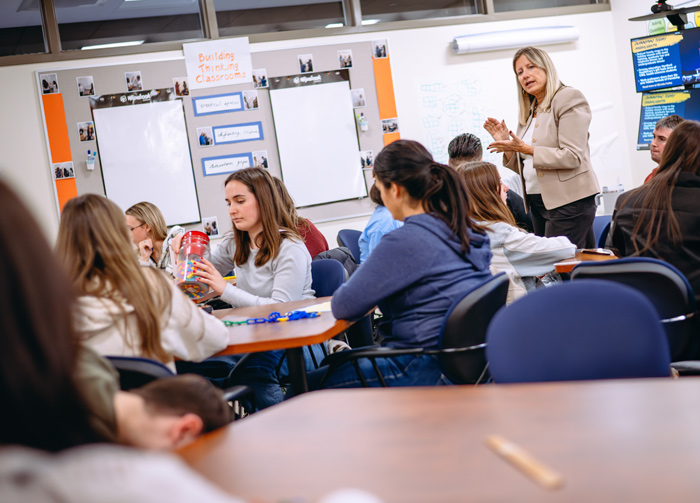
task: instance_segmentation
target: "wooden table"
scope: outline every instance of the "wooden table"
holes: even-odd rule
[[[331,312],[323,312],[320,317],[297,320],[290,322],[238,325],[229,328],[230,332],[229,346],[216,355],[237,354],[273,350],[286,349],[291,382],[295,390],[303,392],[308,390],[303,353],[303,346],[321,343],[341,333],[353,323],[335,319]],[[331,297],[320,298],[265,305],[219,310],[212,312],[216,317],[222,320],[240,321],[250,318],[266,317],[272,312],[277,311],[283,313],[330,301]]]
[[[321,495],[340,488],[355,487],[374,493],[386,503],[495,502],[629,502],[696,501],[700,495],[700,379],[689,377],[678,379],[650,379],[507,385],[317,391],[297,397],[205,436],[178,452],[190,466],[225,490],[255,503],[288,501],[313,502]],[[485,446],[485,438],[491,434],[501,434],[565,477],[563,488],[545,491]]]
[[[618,259],[619,257],[612,255],[608,255],[585,252],[577,252],[574,258],[555,263],[555,269],[557,273],[570,273],[577,264],[588,261],[605,261]]]

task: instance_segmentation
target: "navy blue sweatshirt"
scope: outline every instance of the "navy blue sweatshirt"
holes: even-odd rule
[[[379,328],[384,338],[383,345],[400,348],[415,347],[436,348],[440,331],[446,312],[455,300],[490,277],[489,265],[492,257],[488,237],[474,232],[469,233],[470,249],[466,254],[461,252],[461,243],[449,227],[440,219],[428,214],[421,214],[405,218],[404,226],[385,235],[369,257],[344,285],[337,290],[332,299],[332,313],[338,319],[358,320],[377,304],[384,316]]]

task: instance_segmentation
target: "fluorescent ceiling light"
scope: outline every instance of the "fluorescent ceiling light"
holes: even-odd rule
[[[94,45],[86,46],[81,47],[81,50],[89,50],[109,48],[122,47],[134,46],[143,44],[146,41],[141,40],[139,41],[132,41],[111,43]]]
[[[362,20],[361,24],[364,25],[371,25],[376,24],[381,20],[377,19],[364,19],[366,20]]]
[[[325,26],[325,28],[335,28],[342,27],[345,25],[342,23],[330,23]]]

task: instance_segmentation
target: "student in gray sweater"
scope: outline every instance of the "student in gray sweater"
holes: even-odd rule
[[[332,310],[335,318],[355,320],[362,318],[372,307],[378,305],[384,316],[379,328],[385,346],[400,348],[437,348],[440,329],[447,311],[456,299],[491,276],[489,269],[491,253],[487,236],[470,218],[467,204],[468,198],[463,182],[451,168],[434,161],[430,153],[420,144],[413,141],[399,140],[384,148],[375,159],[374,172],[382,200],[394,219],[405,222],[403,226],[384,236],[370,256],[345,284],[338,289],[332,299]],[[431,355],[407,355],[394,358],[380,358],[376,360],[389,386],[428,385],[449,383],[442,375],[437,359]],[[353,365],[349,363],[337,368],[327,379],[325,386],[332,388],[361,386]],[[361,359],[359,363],[370,386],[379,386],[378,379],[369,361]],[[309,385],[318,387],[327,369],[322,368],[309,374]]]

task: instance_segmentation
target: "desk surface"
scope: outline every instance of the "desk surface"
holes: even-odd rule
[[[323,312],[320,317],[297,320],[291,322],[271,323],[248,325],[240,325],[229,327],[230,335],[229,346],[217,355],[244,353],[292,348],[319,343],[329,339],[347,329],[352,324],[344,320],[336,320],[330,312]],[[274,304],[219,310],[213,312],[216,317],[223,320],[240,321],[254,317],[266,317],[272,312],[277,311],[283,314],[290,311],[330,301],[331,297],[326,297],[315,299],[311,299]]]
[[[370,491],[389,503],[568,501],[650,502],[696,500],[700,494],[700,379],[689,377],[678,379],[650,379],[469,387],[407,388],[310,392],[202,437],[179,453],[197,471],[231,493],[258,503],[289,501],[313,502],[321,495],[340,488],[355,487]],[[486,447],[485,438],[491,434],[501,434],[565,477],[562,489],[545,491]]]
[[[577,252],[574,258],[565,260],[554,264],[557,273],[569,273],[573,270],[575,266],[583,262],[596,261],[605,261],[618,259],[619,257],[612,255],[607,255],[582,252]]]

